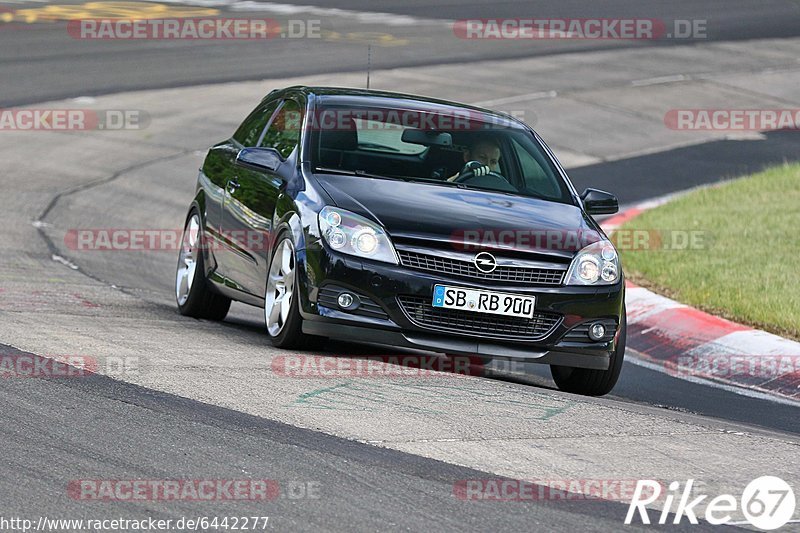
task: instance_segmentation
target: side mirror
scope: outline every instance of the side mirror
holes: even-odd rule
[[[587,188],[581,195],[585,211],[590,215],[604,215],[617,213],[619,209],[618,200],[613,194],[593,188]]]
[[[275,172],[283,161],[280,155],[274,148],[260,148],[254,147],[252,148],[245,148],[240,151],[236,158],[236,164],[248,168],[258,171],[264,171]]]

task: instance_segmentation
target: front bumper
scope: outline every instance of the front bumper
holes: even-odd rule
[[[556,286],[534,287],[518,283],[476,280],[412,269],[404,266],[365,260],[332,252],[318,240],[306,248],[299,258],[300,288],[300,310],[304,320],[303,333],[340,339],[457,354],[475,355],[492,359],[507,359],[602,370],[607,369],[619,335],[619,320],[624,310],[624,281],[611,286],[589,287]],[[536,296],[536,312],[558,317],[556,324],[540,337],[533,339],[481,332],[434,327],[416,322],[398,301],[399,296],[414,296],[432,300],[433,287],[437,284],[492,290]],[[369,313],[347,312],[323,296],[332,290],[346,289],[371,302]],[[575,337],[576,327],[597,319],[616,326],[616,335],[601,343]]]

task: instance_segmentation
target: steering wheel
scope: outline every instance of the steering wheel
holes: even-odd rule
[[[474,160],[472,161],[468,161],[453,181],[456,183],[464,183],[475,178],[489,177],[490,176],[496,179],[501,179],[505,184],[510,184],[507,178],[497,172],[491,171],[484,173],[477,174],[474,172],[478,169],[484,169],[488,167],[479,161]]]

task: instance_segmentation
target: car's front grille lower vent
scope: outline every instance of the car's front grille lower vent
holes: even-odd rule
[[[320,289],[318,295],[318,304],[328,308],[367,317],[383,319],[388,319],[388,316],[381,306],[369,298],[352,291],[337,286],[327,285]],[[359,296],[360,304],[355,310],[342,310],[338,304],[339,294],[346,291]]]
[[[556,286],[561,284],[564,274],[564,270],[525,267],[499,266],[492,272],[488,273],[480,272],[472,261],[456,259],[439,255],[422,253],[408,250],[397,249],[402,265],[410,268],[434,272],[441,274],[495,281],[503,281],[533,285]]]
[[[467,333],[484,335],[499,338],[530,341],[542,339],[548,336],[561,321],[561,316],[549,313],[535,313],[533,318],[507,317],[489,314],[432,307],[430,298],[402,295],[397,300],[407,316],[412,322],[421,327],[462,334]]]
[[[608,342],[613,339],[613,338],[616,333],[617,325],[615,320],[611,319],[602,319],[583,323],[575,326],[566,333],[562,339],[563,341],[587,343],[598,342]],[[605,334],[600,340],[594,341],[589,337],[588,332],[591,324],[596,322],[601,322],[605,327]]]

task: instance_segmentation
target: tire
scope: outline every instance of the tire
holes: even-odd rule
[[[213,291],[205,276],[205,267],[201,244],[205,242],[199,213],[196,208],[192,208],[187,217],[183,233],[176,272],[175,287],[176,301],[180,314],[200,319],[223,320],[228,313],[232,300]]]
[[[277,238],[268,270],[265,291],[265,298],[264,313],[267,332],[274,346],[283,349],[319,348],[324,344],[325,338],[304,334],[302,330],[303,320],[299,311],[299,285],[297,277],[297,266],[295,248],[290,233],[284,231]],[[288,293],[288,300],[284,299]]]
[[[623,312],[618,340],[615,350],[611,356],[609,369],[605,370],[585,369],[551,365],[551,374],[559,390],[567,392],[590,396],[601,396],[610,392],[617,382],[623,365],[626,342],[626,327],[627,321],[625,312]]]

